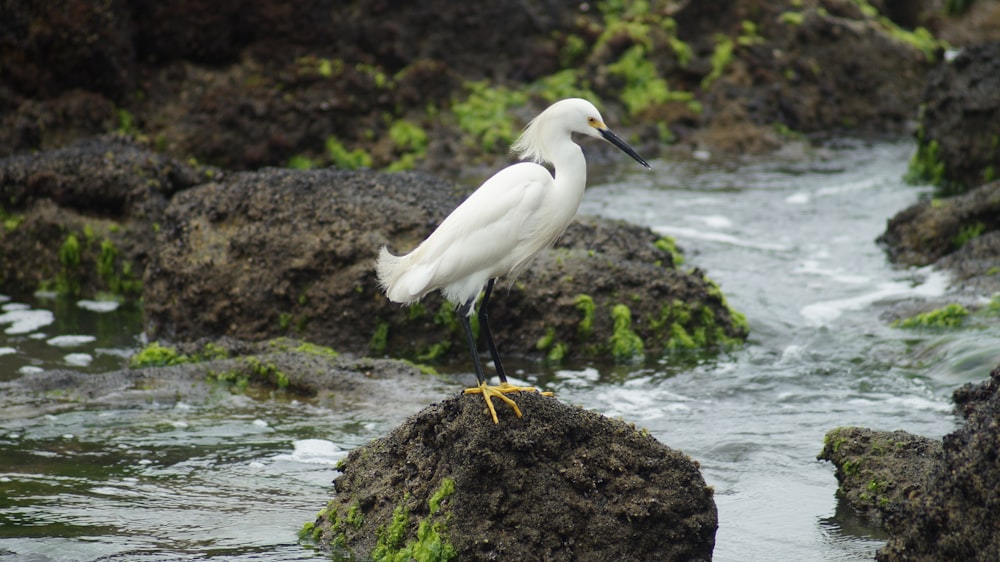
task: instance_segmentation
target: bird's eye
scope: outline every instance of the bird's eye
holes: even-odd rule
[[[598,121],[596,118],[592,117],[588,117],[588,124],[592,126],[594,126],[596,125]]]

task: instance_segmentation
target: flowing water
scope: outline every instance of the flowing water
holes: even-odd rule
[[[686,253],[685,267],[700,267],[721,285],[732,306],[747,315],[752,332],[746,347],[720,356],[673,357],[638,367],[572,365],[550,370],[521,362],[518,376],[557,391],[559,399],[631,421],[697,460],[715,490],[720,522],[714,559],[721,561],[870,560],[885,537],[837,503],[832,465],[815,460],[828,429],[854,424],[939,437],[957,427],[949,396],[962,383],[982,380],[1000,359],[998,326],[972,319],[965,330],[912,332],[891,327],[885,316],[896,303],[942,295],[948,279],[937,271],[893,269],[874,242],[888,218],[927,191],[901,183],[911,144],[843,141],[804,159],[731,165],[708,162],[655,162],[653,174],[626,168],[589,189],[581,212],[629,220],[674,237]],[[350,449],[387,432],[424,403],[386,412],[371,404],[349,404],[335,410],[304,400],[271,395],[235,394],[221,388],[203,400],[118,403],[62,409],[21,407],[0,417],[0,560],[306,560],[323,556],[297,541],[297,531],[326,504],[337,462]],[[37,295],[0,302],[0,381],[42,368],[70,368],[92,372],[111,370],[142,345],[140,310],[94,301],[72,302]],[[455,393],[457,383],[428,378],[425,391],[431,397]]]

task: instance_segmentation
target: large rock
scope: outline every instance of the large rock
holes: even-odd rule
[[[427,175],[323,170],[306,172],[270,169],[252,173],[241,173],[179,193],[171,200],[157,245],[159,249],[146,268],[144,303],[151,335],[178,340],[225,335],[252,340],[284,335],[298,335],[339,349],[363,353],[406,355],[428,360],[466,352],[463,334],[451,307],[436,294],[407,309],[391,303],[379,291],[372,267],[379,248],[386,243],[395,251],[407,251],[417,245],[461,199],[460,188]],[[491,306],[500,349],[512,354],[549,357],[610,355],[626,360],[672,348],[720,346],[742,341],[748,331],[740,315],[729,310],[719,289],[699,271],[683,272],[673,267],[672,255],[649,229],[595,218],[574,223],[558,247],[547,252],[507,290],[498,291]]]
[[[5,224],[0,240],[0,289],[16,293],[32,292],[40,288],[51,289],[66,293],[92,295],[100,291],[137,296],[141,293],[141,278],[168,200],[174,193],[222,174],[218,170],[186,164],[148,150],[126,137],[110,135],[85,139],[56,150],[14,156],[0,160],[0,196],[3,200]]]
[[[957,196],[941,199],[926,199],[898,213],[888,221],[886,230],[878,239],[894,262],[905,265],[923,266],[934,264],[953,272],[955,284],[987,295],[1000,290],[1000,277],[995,269],[1000,262],[1000,181],[994,181]]]
[[[388,435],[351,452],[343,465],[343,474],[335,480],[336,496],[305,531],[322,543],[380,559],[422,559],[418,553],[437,553],[436,560],[653,560],[698,561],[711,559],[718,519],[711,489],[706,486],[695,462],[630,425],[536,394],[513,395],[525,416],[518,420],[506,405],[498,405],[499,425],[493,425],[480,396],[459,395],[421,411]]]
[[[818,459],[830,461],[835,465],[839,496],[856,511],[864,515],[871,521],[881,523],[901,509],[911,496],[924,488],[931,467],[940,462],[941,444],[929,438],[913,435],[903,431],[875,431],[870,429],[854,427],[843,427],[828,432]]]
[[[957,560],[986,562],[1000,559],[1000,422],[1000,366],[992,371],[988,381],[979,385],[968,385],[956,391],[955,396],[960,411],[966,419],[964,427],[944,437],[943,460],[932,468],[925,488],[918,494],[914,494],[897,515],[889,519],[890,538],[888,544],[878,552],[877,559],[883,562]]]
[[[1000,177],[1000,130],[996,127],[1000,119],[1000,42],[964,48],[952,61],[937,66],[929,76],[921,104],[919,129],[917,134],[918,150],[911,164],[911,176],[935,183],[948,192],[962,192]]]

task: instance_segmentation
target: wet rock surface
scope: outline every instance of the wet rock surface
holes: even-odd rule
[[[918,139],[919,147],[917,155],[928,179],[950,192],[962,192],[997,178],[1000,173],[1000,131],[995,124],[1000,121],[1000,42],[965,47],[951,61],[937,66],[929,73],[925,90],[920,106]]]
[[[711,489],[706,486],[695,462],[632,426],[534,393],[513,394],[524,415],[519,420],[506,405],[498,404],[499,426],[492,423],[480,396],[459,395],[424,409],[386,436],[350,453],[335,484],[337,494],[309,530],[320,542],[364,556],[415,552],[422,548],[451,553],[457,560],[710,560],[718,521]]]
[[[606,102],[614,123],[629,121],[648,148],[664,133],[651,123],[662,122],[672,136],[687,144],[728,152],[768,152],[788,141],[779,130],[797,133],[826,133],[836,128],[861,133],[904,132],[916,109],[926,72],[934,65],[933,44],[909,32],[915,24],[948,29],[949,19],[930,17],[939,7],[930,3],[903,11],[893,3],[873,2],[875,14],[845,0],[654,3],[626,14],[602,14],[600,5],[558,2],[535,5],[499,0],[467,6],[436,0],[389,8],[379,3],[305,1],[291,5],[273,0],[209,3],[195,0],[166,5],[148,2],[68,3],[60,6],[10,1],[0,42],[0,63],[8,78],[0,89],[0,155],[58,147],[73,139],[118,128],[141,134],[167,153],[237,170],[284,164],[295,155],[321,156],[328,137],[367,150],[381,167],[400,156],[387,137],[392,119],[413,119],[434,132],[422,169],[439,170],[483,157],[476,138],[470,143],[448,110],[482,79],[516,90],[566,71],[576,74],[569,88],[580,93],[587,87]],[[525,120],[548,102],[537,94],[523,110]],[[626,54],[637,47],[656,68],[648,69]],[[669,85],[646,91],[642,86],[660,80]],[[428,108],[446,118],[427,119]]]
[[[921,266],[933,264],[953,272],[955,285],[988,295],[1000,290],[1000,275],[996,268],[1000,260],[1000,181],[994,181],[957,196],[940,199],[926,199],[900,212],[889,221],[886,230],[879,238],[892,260],[899,264]]]
[[[941,443],[924,437],[913,435],[903,431],[886,432],[854,427],[833,429],[826,435],[823,449],[817,459],[831,461],[836,466],[836,476],[839,483],[838,493],[843,501],[873,522],[882,523],[888,518],[902,509],[902,505],[924,488],[931,467],[941,460]]]
[[[253,173],[241,173],[180,193],[171,200],[157,244],[160,249],[150,260],[145,277],[145,309],[151,335],[176,341],[223,335],[252,340],[285,335],[308,334],[308,339],[346,351],[437,359],[465,353],[464,338],[451,306],[435,294],[409,309],[388,302],[378,290],[372,265],[383,243],[395,251],[410,251],[462,200],[460,187],[420,173],[387,174],[330,170],[298,171],[271,169]],[[581,219],[571,226],[563,240],[493,300],[493,318],[500,326],[498,344],[506,353],[538,358],[558,348],[564,356],[613,355],[615,334],[637,333],[643,342],[637,354],[661,352],[671,345],[686,346],[678,331],[697,339],[698,347],[719,346],[746,338],[746,324],[727,306],[720,290],[699,271],[684,272],[672,267],[672,253],[655,245],[659,238],[647,229],[600,219]],[[617,320],[614,311],[619,304],[628,308],[630,321]]]
[[[169,365],[139,366],[102,373],[86,373],[69,370],[57,370],[28,373],[14,380],[0,382],[4,417],[15,418],[23,410],[26,415],[37,416],[39,410],[54,411],[84,407],[122,407],[153,402],[168,404],[177,402],[200,403],[211,400],[219,393],[246,394],[262,398],[277,393],[307,398],[324,408],[348,408],[369,405],[376,399],[387,408],[386,416],[393,418],[393,407],[404,413],[417,409],[412,404],[440,399],[448,384],[435,384],[433,377],[412,364],[398,360],[362,358],[338,355],[333,350],[298,340],[284,338],[255,342],[224,338],[206,339],[177,346],[176,355]]]
[[[997,559],[1000,553],[1000,464],[997,460],[1000,456],[1000,366],[990,372],[990,379],[980,384],[967,384],[953,393],[958,411],[965,419],[964,425],[939,442],[900,431],[888,432],[859,428],[841,428],[828,433],[820,458],[835,463],[840,493],[850,506],[873,521],[883,523],[889,533],[888,543],[877,553],[876,559],[884,562],[909,561],[968,560],[984,561]]]
[[[877,560],[888,562],[900,561],[967,560],[985,561],[1000,559],[1000,425],[1000,366],[992,371],[989,381],[976,385],[969,384],[956,391],[955,396],[960,412],[966,419],[962,428],[946,436],[943,441],[943,459],[930,470],[925,488],[904,504],[897,515],[889,519],[890,541],[877,555]]]

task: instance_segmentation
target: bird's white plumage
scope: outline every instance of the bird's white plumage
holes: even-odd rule
[[[570,137],[574,132],[597,137],[603,136],[621,147],[621,142],[608,131],[597,109],[590,103],[581,99],[567,99],[555,103],[533,119],[512,149],[524,159],[553,164],[554,175],[538,163],[526,162],[516,163],[501,170],[485,182],[459,206],[413,251],[399,257],[382,247],[376,265],[379,283],[391,301],[406,304],[415,302],[432,291],[441,290],[446,298],[457,305],[465,304],[476,298],[490,279],[518,273],[542,250],[555,241],[575,215],[583,196],[586,180],[586,163],[581,149]],[[645,165],[639,156],[629,153]]]

